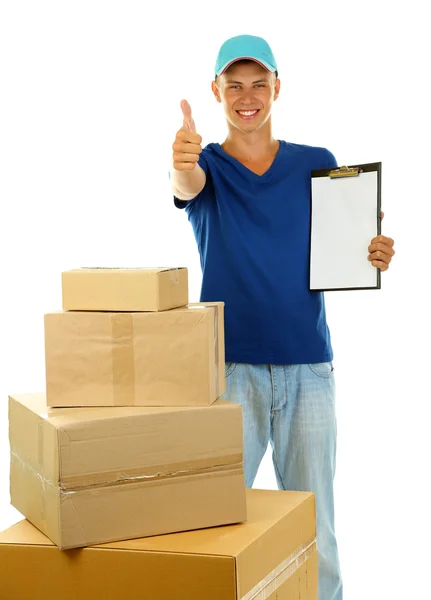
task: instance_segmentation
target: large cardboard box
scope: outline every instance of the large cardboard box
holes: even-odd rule
[[[45,314],[46,393],[48,406],[169,406],[210,405],[225,392],[224,303],[200,303],[163,312],[127,313],[63,311]]]
[[[135,269],[113,268],[82,268],[62,272],[62,305],[64,310],[126,311],[161,311],[186,305],[188,301],[188,268],[145,268]]]
[[[245,488],[242,450],[243,444],[241,406],[221,399],[209,407],[142,408],[136,407],[47,409],[44,394],[30,394],[9,397],[9,431],[11,455],[10,489],[12,505],[62,549],[78,547],[115,540],[126,539],[240,522],[246,520]]]
[[[93,600],[97,598],[108,600],[123,598],[130,600],[317,600],[317,556],[315,536],[315,514],[314,495],[303,492],[286,492],[255,490],[247,490],[248,510],[248,522],[242,524],[110,544],[62,553],[44,536],[24,520],[0,535],[0,585],[4,600]]]

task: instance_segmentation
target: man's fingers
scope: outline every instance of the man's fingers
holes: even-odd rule
[[[194,169],[196,163],[186,162],[178,162],[174,161],[173,164],[174,169],[178,171],[190,171]]]
[[[181,103],[181,108],[183,115],[183,127],[188,130],[192,132],[196,132],[196,127],[194,121],[192,117],[192,113],[190,105],[186,100],[182,100]]]
[[[382,271],[386,271],[389,267],[390,266],[386,263],[382,261],[377,260],[373,260],[372,263],[373,266],[380,269]]]
[[[371,254],[375,252],[379,251],[392,257],[395,253],[395,251],[392,246],[390,246],[381,242],[375,242],[377,243],[372,243],[368,248],[368,250]]]
[[[196,126],[194,121],[192,117],[188,122],[188,127],[191,132],[196,132]]]
[[[394,244],[394,240],[391,238],[382,235],[378,235],[380,236],[377,236],[371,240],[371,244],[380,243],[382,243],[388,246],[391,246],[391,248]]]
[[[181,152],[174,152],[173,157],[174,162],[185,162],[194,163],[198,162],[199,158],[199,154],[192,154]]]
[[[375,261],[382,262],[386,264],[390,263],[393,257],[387,254],[386,254],[379,250],[368,255],[368,260],[372,262]]]
[[[183,128],[177,132],[176,138],[175,142],[181,141],[194,144],[201,145],[202,139],[200,135],[195,132],[192,132],[187,129]]]
[[[181,109],[183,113],[184,118],[189,119],[191,119],[192,118],[191,107],[187,100],[182,100],[181,103]]]
[[[201,145],[197,144],[178,141],[176,140],[173,145],[172,148],[175,152],[180,152],[196,154],[200,154],[202,151]]]

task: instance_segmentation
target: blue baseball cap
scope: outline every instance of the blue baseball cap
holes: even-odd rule
[[[258,63],[268,71],[277,73],[277,67],[275,59],[271,49],[267,42],[263,38],[250,35],[240,35],[226,40],[221,47],[218,54],[215,67],[215,76],[217,77],[223,73],[235,62],[242,60],[251,60]]]

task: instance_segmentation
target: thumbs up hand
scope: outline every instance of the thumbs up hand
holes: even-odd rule
[[[196,132],[196,127],[192,115],[191,107],[186,100],[182,100],[181,104],[181,108],[183,115],[183,127],[177,132],[173,147],[173,168],[180,171],[190,171],[194,169],[199,159],[199,155],[202,151],[201,143],[203,138]]]

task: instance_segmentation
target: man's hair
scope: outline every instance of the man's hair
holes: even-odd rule
[[[223,73],[227,73],[234,65],[243,64],[247,64],[253,62],[257,62],[249,59],[242,59],[240,60],[235,62],[227,68],[225,72]],[[278,71],[275,71],[275,77],[278,78]],[[216,76],[215,80],[217,83],[217,80],[219,76]]]

